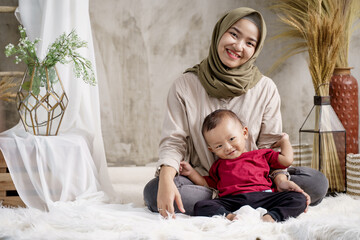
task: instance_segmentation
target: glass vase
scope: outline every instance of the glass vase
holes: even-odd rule
[[[314,96],[314,105],[301,127],[299,131],[299,138],[300,146],[308,146],[312,149],[311,158],[311,167],[320,171],[326,176],[329,182],[329,192],[344,192],[346,188],[346,171],[341,170],[345,170],[346,148],[346,132],[341,122],[330,104],[330,96]],[[304,156],[300,153],[300,162],[308,159],[308,155]]]
[[[47,67],[42,65],[30,65],[27,69],[23,77],[17,96],[17,108],[22,122],[26,131],[36,135],[42,135],[49,136],[58,134],[61,124],[68,102],[68,98],[66,94],[62,83],[56,68],[55,66],[51,67]]]

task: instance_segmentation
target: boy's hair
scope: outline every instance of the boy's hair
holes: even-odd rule
[[[224,109],[218,109],[209,114],[204,120],[202,127],[202,133],[204,136],[204,133],[209,131],[215,128],[224,118],[225,117],[229,117],[237,121],[239,121],[240,124],[243,125],[241,121],[235,113],[230,110]]]

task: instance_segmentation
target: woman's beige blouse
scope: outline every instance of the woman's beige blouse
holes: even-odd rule
[[[213,111],[217,109],[229,109],[236,113],[244,125],[248,126],[249,136],[247,144],[247,150],[254,150],[260,148],[266,148],[278,140],[282,130],[282,122],[280,109],[281,101],[275,84],[270,78],[263,76],[261,80],[252,88],[247,93],[237,97],[226,99],[221,99],[210,97],[203,87],[195,74],[191,73],[185,73],[176,80],[172,85],[168,94],[166,111],[162,129],[162,133],[159,148],[159,159],[157,163],[157,170],[162,165],[167,165],[179,170],[180,161],[184,160],[190,162],[201,174],[206,175],[212,164],[215,160],[214,155],[209,151],[201,133],[201,129],[204,118]]]

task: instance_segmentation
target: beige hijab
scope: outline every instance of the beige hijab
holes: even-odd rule
[[[262,16],[260,13],[250,8],[238,8],[231,11],[224,15],[217,23],[214,28],[208,57],[206,58],[200,63],[191,68],[188,69],[184,72],[193,72],[197,74],[203,86],[209,95],[218,98],[226,98],[239,96],[247,92],[250,88],[254,87],[261,78],[262,74],[254,64],[253,64],[263,47],[266,34],[266,26]],[[230,69],[224,65],[222,63],[218,55],[217,48],[220,39],[225,32],[235,23],[240,19],[245,17],[250,20],[252,20],[247,17],[249,14],[256,15],[254,23],[258,26],[260,33],[260,40],[257,46],[257,48],[253,56],[245,63],[237,68]]]

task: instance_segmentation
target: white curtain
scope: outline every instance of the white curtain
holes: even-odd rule
[[[99,95],[97,86],[92,86],[85,83],[80,79],[75,78],[72,69],[72,65],[58,65],[57,68],[69,100],[58,136],[35,136],[25,131],[21,123],[9,130],[0,134],[0,147],[3,153],[16,188],[20,196],[27,206],[42,209],[48,209],[54,202],[74,200],[78,197],[97,195],[104,192],[104,199],[110,199],[114,198],[114,192],[108,176],[106,159],[101,131]],[[19,7],[17,13],[17,17],[24,27],[30,40],[37,38],[41,39],[36,52],[41,60],[45,57],[48,46],[62,33],[69,33],[74,28],[80,38],[88,42],[88,48],[79,49],[80,54],[91,61],[96,74],[96,67],[89,13],[89,0],[19,0]]]

